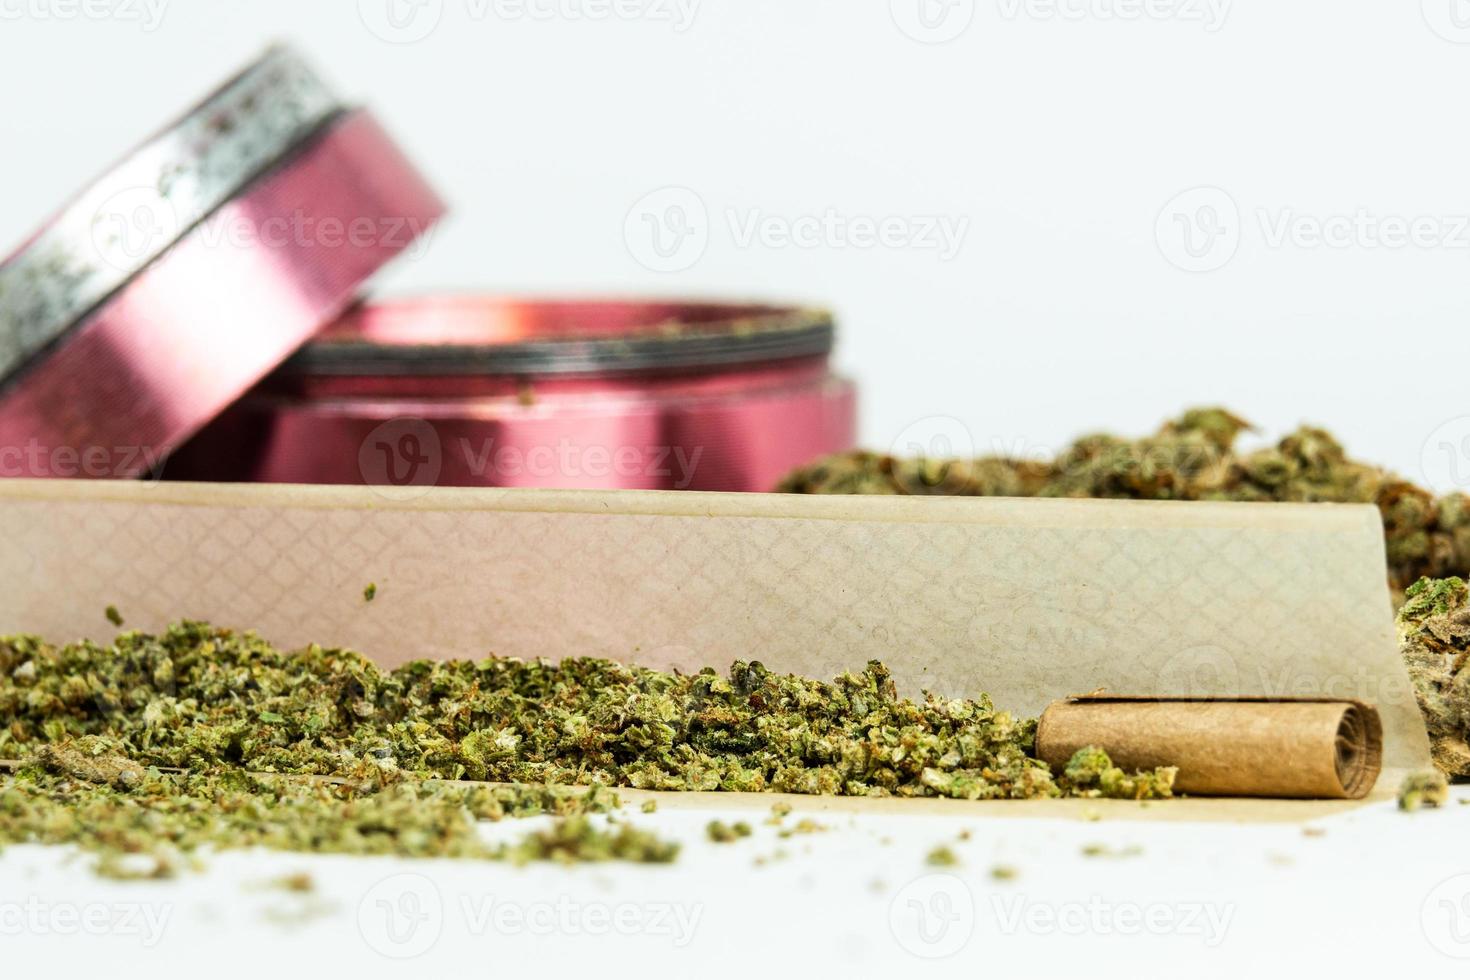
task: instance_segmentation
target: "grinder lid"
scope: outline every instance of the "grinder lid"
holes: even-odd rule
[[[342,102],[292,49],[276,45],[90,185],[0,265],[0,477],[134,476],[146,472],[347,307],[371,273],[422,235],[443,212],[443,204],[369,115]]]

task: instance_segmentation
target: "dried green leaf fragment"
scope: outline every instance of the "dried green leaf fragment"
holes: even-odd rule
[[[1173,796],[1173,785],[1178,773],[1177,767],[1160,767],[1151,772],[1140,772],[1131,775],[1114,766],[1108,754],[1098,747],[1090,746],[1076,751],[1066,766],[1059,783],[1075,795],[1087,797],[1132,800],[1168,799]]]
[[[1401,785],[1398,794],[1398,808],[1405,812],[1413,812],[1425,807],[1437,808],[1448,802],[1449,798],[1448,782],[1443,773],[1436,770],[1412,773],[1407,776]]]
[[[706,835],[710,841],[718,843],[730,843],[751,835],[752,829],[748,823],[740,821],[729,824],[719,820],[715,820],[708,823],[706,827]]]
[[[532,833],[506,853],[509,858],[518,863],[541,860],[569,864],[618,860],[639,863],[671,863],[677,856],[681,846],[676,842],[666,841],[647,831],[641,830],[624,823],[611,830],[596,826],[585,816],[578,815],[557,821],[549,830]]]

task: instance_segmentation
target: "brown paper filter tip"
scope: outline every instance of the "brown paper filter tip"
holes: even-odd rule
[[[1091,745],[1105,749],[1117,766],[1129,771],[1178,766],[1176,789],[1185,794],[1316,799],[1361,799],[1370,793],[1382,769],[1383,729],[1377,708],[1359,701],[1238,699],[1164,699],[1108,695],[1055,701],[1042,715],[1037,734],[1037,754],[1055,768],[1064,767],[1075,751]]]

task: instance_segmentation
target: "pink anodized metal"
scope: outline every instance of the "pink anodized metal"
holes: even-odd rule
[[[824,312],[754,305],[611,301],[542,302],[478,297],[443,297],[363,306],[337,323],[183,450],[167,469],[169,478],[360,484],[409,488],[435,485],[619,489],[769,490],[791,468],[822,454],[850,448],[855,437],[855,396],[852,384],[832,374],[827,362],[833,336],[832,320]]]
[[[127,477],[145,473],[351,303],[366,279],[391,258],[406,249],[441,216],[444,205],[370,115],[360,110],[342,114],[191,230],[46,351],[0,385],[0,476]]]
[[[296,51],[277,44],[133,150],[65,205],[0,265],[0,477],[125,477],[143,474],[349,305],[368,276],[422,235],[443,210],[437,198],[367,113],[347,107]]]

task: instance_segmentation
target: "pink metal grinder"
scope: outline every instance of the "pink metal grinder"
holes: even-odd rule
[[[131,477],[149,470],[351,304],[366,279],[425,232],[443,212],[442,203],[366,111],[344,107],[293,51],[277,46],[89,187],[0,267],[0,477]]]
[[[169,461],[168,478],[404,486],[481,486],[620,489],[770,490],[787,471],[817,456],[850,448],[856,435],[854,387],[829,370],[835,327],[829,313],[796,308],[688,302],[586,301],[552,302],[473,297],[442,297],[362,306],[331,327]]]

